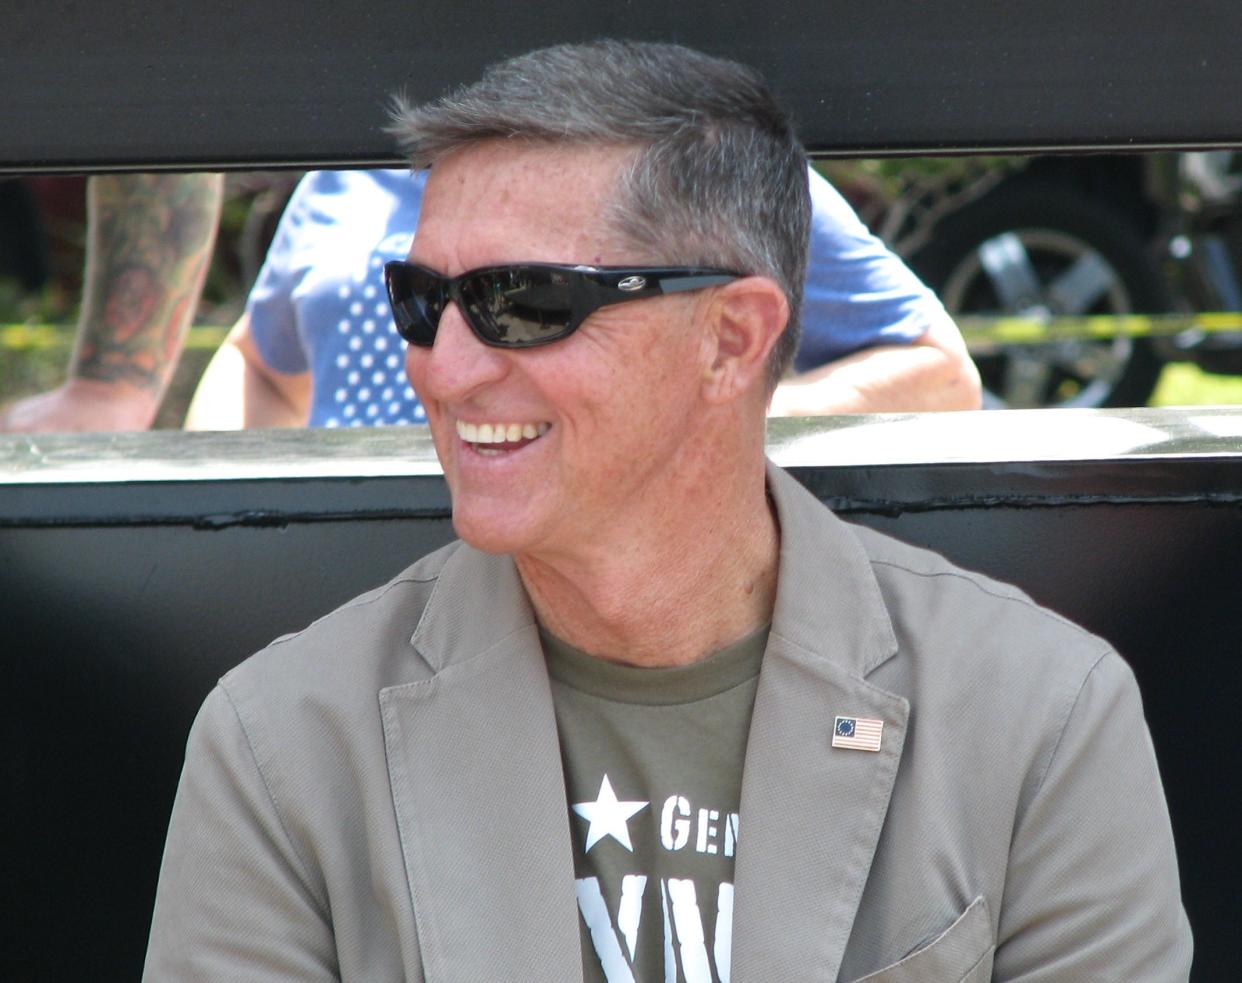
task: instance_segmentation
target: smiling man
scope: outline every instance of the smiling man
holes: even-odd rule
[[[546,49],[493,67],[480,82],[431,106],[402,108],[394,125],[415,166],[431,168],[410,258],[385,271],[409,376],[425,408],[452,496],[457,542],[228,674],[208,699],[191,735],[157,898],[146,976],[153,980],[871,980],[1182,980],[1191,955],[1169,822],[1135,683],[1125,663],[1103,643],[1005,587],[875,533],[845,525],[764,457],[764,408],[794,353],[809,224],[806,160],[789,124],[753,71],[672,45],[607,43]]]

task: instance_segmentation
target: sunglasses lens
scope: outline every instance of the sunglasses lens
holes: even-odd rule
[[[572,321],[572,289],[569,272],[526,267],[480,272],[461,281],[461,294],[466,316],[486,340],[494,344],[521,347],[541,344],[567,335]]]
[[[393,263],[385,268],[385,277],[397,331],[408,343],[429,348],[434,342],[439,321],[444,308],[444,287],[440,278],[415,266]]]

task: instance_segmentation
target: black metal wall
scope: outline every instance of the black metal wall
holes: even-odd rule
[[[349,435],[299,434],[307,477],[288,467],[291,437],[240,436],[215,448],[245,452],[229,478],[201,441],[189,441],[180,465],[202,477],[159,478],[141,459],[126,464],[126,449],[160,437],[102,438],[58,457],[56,438],[0,447],[0,643],[7,682],[0,724],[0,764],[5,792],[3,906],[9,940],[0,965],[22,967],[15,980],[52,979],[134,980],[141,965],[165,827],[191,718],[217,676],[253,650],[391,575],[451,535],[445,490],[435,475],[381,473],[339,461]],[[830,466],[809,464],[791,441],[782,456],[820,497],[856,519],[1023,586],[1038,599],[1109,638],[1136,668],[1166,782],[1197,951],[1196,980],[1242,979],[1242,956],[1234,942],[1242,862],[1230,792],[1239,772],[1233,737],[1242,688],[1237,639],[1242,638],[1237,556],[1242,554],[1242,456],[1217,439],[1207,453],[1033,462]],[[387,435],[386,456],[403,445]],[[118,480],[127,470],[148,480]]]
[[[119,166],[356,163],[393,159],[393,144],[382,132],[385,96],[402,86],[421,99],[473,78],[491,61],[545,44],[606,36],[679,41],[761,67],[792,108],[807,144],[814,150],[849,151],[1102,147],[1236,143],[1242,139],[1242,100],[1237,99],[1237,39],[1242,36],[1242,6],[1232,0],[1115,3],[1110,0],[780,0],[763,4],[709,0],[621,0],[608,4],[558,0],[516,6],[499,0],[268,0],[262,3],[82,3],[77,0],[18,0],[7,5],[0,34],[0,169],[29,170]]]

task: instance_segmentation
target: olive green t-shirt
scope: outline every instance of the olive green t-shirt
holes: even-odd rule
[[[728,980],[731,943],[734,857],[739,834],[738,816],[743,762],[760,666],[768,634],[767,627],[694,665],[664,669],[642,669],[603,662],[543,633],[568,793],[585,981],[681,981],[699,983]]]

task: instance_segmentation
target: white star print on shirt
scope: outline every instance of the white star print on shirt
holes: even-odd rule
[[[650,803],[643,801],[618,801],[607,775],[604,774],[596,801],[571,805],[573,811],[589,822],[585,849],[588,853],[596,843],[610,835],[629,851],[633,852],[627,824],[628,819]]]

